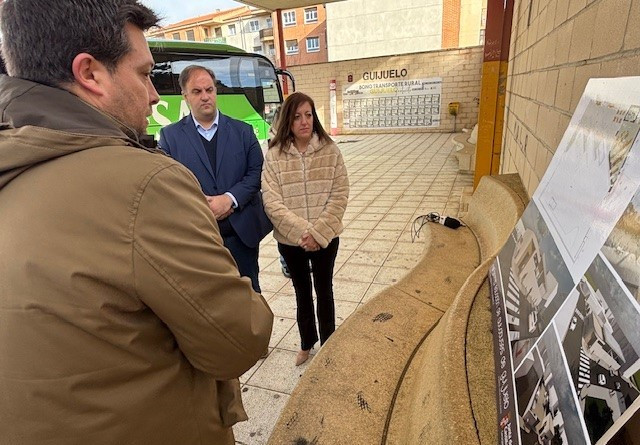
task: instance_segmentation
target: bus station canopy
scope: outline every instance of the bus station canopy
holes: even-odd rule
[[[288,1],[272,0],[258,0],[242,1],[242,0],[238,2],[241,3],[270,11],[298,8],[312,6],[319,4],[317,0],[292,0]],[[323,4],[336,2],[341,0],[326,0],[322,2]]]

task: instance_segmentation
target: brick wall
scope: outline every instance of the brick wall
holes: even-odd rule
[[[326,12],[325,7],[321,4],[309,7],[311,8],[315,7],[317,12],[317,22],[307,24],[305,21],[305,8],[286,9],[281,12],[295,11],[296,17],[296,26],[283,26],[283,38],[285,42],[289,40],[297,40],[299,49],[297,54],[290,55],[286,55],[286,63],[287,67],[291,67],[295,65],[300,65],[324,62],[328,61]],[[306,41],[308,37],[319,37],[319,51],[307,52]],[[276,48],[280,47],[277,38],[275,41]],[[277,56],[279,61],[280,56],[279,49]]]
[[[530,2],[515,2],[510,56],[501,167],[503,173],[518,172],[529,194],[533,194],[546,170],[568,124],[587,83],[590,78],[640,75],[640,0],[534,0]]]
[[[442,48],[453,48],[459,46],[460,16],[461,10],[460,0],[443,0],[442,40]]]
[[[330,115],[329,102],[329,83],[334,78],[337,84],[337,104],[339,133],[355,132],[355,130],[346,130],[342,128],[342,90],[347,85],[348,75],[352,75],[355,80],[359,80],[363,72],[407,68],[410,79],[442,77],[441,121],[440,127],[429,129],[400,129],[391,131],[412,132],[437,131],[449,132],[453,130],[454,120],[448,113],[447,105],[451,102],[461,102],[460,112],[457,118],[457,131],[464,127],[470,128],[477,122],[478,106],[477,100],[480,96],[482,63],[482,47],[473,47],[469,48],[434,51],[396,56],[353,60],[291,67],[290,71],[294,74],[296,81],[296,90],[306,93],[314,99],[318,113],[324,127],[329,130]],[[382,130],[357,130],[360,133],[390,132],[389,128]]]

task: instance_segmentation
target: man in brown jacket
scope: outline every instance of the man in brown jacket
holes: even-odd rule
[[[149,77],[154,63],[142,31],[158,22],[154,13],[134,0],[5,0],[1,7],[2,51],[9,75],[0,77],[0,370],[0,444],[141,444],[233,444],[232,424],[245,418],[237,378],[252,366],[268,346],[273,317],[263,297],[253,292],[249,278],[241,278],[229,252],[223,246],[217,225],[195,178],[180,164],[161,153],[143,148],[137,138],[145,132],[146,118],[158,97]]]

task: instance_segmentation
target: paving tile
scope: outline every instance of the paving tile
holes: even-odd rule
[[[278,347],[280,349],[295,352],[299,351],[301,348],[301,344],[299,332],[298,327],[295,322],[294,325],[290,331],[285,336],[280,343]],[[315,347],[319,346],[318,342]],[[315,349],[311,351],[315,351]]]
[[[382,251],[377,252],[357,250],[352,253],[347,262],[349,264],[356,264],[377,266],[381,266],[385,262],[388,252]]]
[[[365,229],[370,231],[377,226],[378,222],[374,220],[372,221],[361,220],[357,219],[359,220],[354,220],[349,223],[348,227],[344,230],[345,235],[350,236],[349,234],[351,230],[358,230]],[[354,236],[360,236],[359,234]]]
[[[339,250],[350,250],[352,251],[358,249],[362,242],[362,239],[358,238],[352,238],[345,236],[340,236],[339,246]]]
[[[396,243],[393,241],[385,240],[367,239],[360,245],[359,250],[363,251],[384,252],[388,252],[392,250]]]
[[[277,261],[277,259],[272,257],[266,257],[262,255],[259,255],[258,264],[259,262],[259,269],[261,272],[265,270],[268,266]]]
[[[345,261],[340,261],[336,260],[334,264],[334,269],[333,276],[335,277],[339,272],[344,265],[345,263]],[[350,251],[345,251],[348,252],[352,252]]]
[[[296,352],[275,348],[269,355],[262,364],[247,382],[247,385],[254,386],[275,391],[291,394],[300,377],[310,362],[311,360],[296,368],[295,364]]]
[[[350,280],[334,279],[333,284],[334,299],[358,303],[361,301],[370,284],[366,282],[358,282]]]
[[[362,222],[358,221],[354,221],[349,224],[345,229],[343,233],[344,236],[352,238],[360,238],[364,239],[372,230],[368,228],[355,228],[355,225],[359,225],[366,222],[362,221]]]
[[[264,244],[266,245],[261,245],[259,251],[259,257],[266,258],[279,258],[280,255],[277,249],[277,245],[275,244]]]
[[[404,204],[396,204],[395,206],[390,209],[388,213],[399,214],[406,214],[410,215],[414,213],[417,207],[416,205]]]
[[[361,282],[372,282],[380,267],[377,266],[350,264],[347,263],[339,272],[336,276],[336,278]]]
[[[374,213],[362,213],[355,218],[354,221],[377,221],[384,220],[382,219],[386,217],[384,212],[380,212],[376,210]]]
[[[369,205],[369,207],[376,207],[389,208],[393,206],[396,202],[398,200],[390,199],[374,199]]]
[[[339,300],[334,300],[335,308],[335,318],[336,327],[340,326],[357,308],[360,304],[356,302],[343,301]]]
[[[296,302],[295,295],[283,294],[279,293],[273,297],[268,303],[272,311],[276,317],[282,317],[290,319],[295,319],[297,307]],[[269,346],[275,346],[274,344]]]
[[[343,264],[356,252],[352,250],[350,250],[344,249],[342,243],[343,245],[343,240],[341,237],[336,260],[336,264],[340,263]]]
[[[280,275],[284,276],[282,273],[282,266],[279,259],[271,259],[271,262],[265,267],[261,267],[260,269],[260,273],[267,273],[275,275],[281,274]]]
[[[387,214],[380,220],[383,222],[405,222],[405,223],[409,222],[410,218],[405,214]]]
[[[278,292],[286,283],[290,281],[289,279],[285,277],[280,273],[276,274],[266,273],[260,273],[259,278],[260,286],[262,290],[270,292]]]
[[[286,294],[287,295],[295,295],[295,289],[293,288],[293,284],[291,280],[288,280],[288,281],[279,291],[276,295]]]
[[[244,373],[239,379],[240,383],[243,384],[247,382],[248,380],[262,364],[266,358],[262,358],[258,360],[254,366]],[[273,347],[268,347],[269,353],[273,351]]]
[[[295,318],[296,314],[294,309],[294,312],[287,317],[277,316],[274,317],[273,327],[269,345],[270,349],[276,347],[279,343],[289,331],[295,323]]]
[[[400,237],[403,231],[401,230],[381,230],[375,229],[367,236],[366,240],[378,240],[397,241]]]
[[[242,397],[244,406],[249,418],[249,421],[237,423],[233,428],[236,442],[243,445],[261,445],[266,444],[276,422],[290,395],[250,386],[245,386],[242,390]]]

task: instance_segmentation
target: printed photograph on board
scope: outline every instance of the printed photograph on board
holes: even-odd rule
[[[640,192],[636,194],[609,236],[602,249],[602,253],[607,259],[622,280],[633,297],[640,302]]]
[[[515,384],[518,395],[518,409],[521,441],[522,445],[547,444],[559,444],[588,445],[585,435],[585,426],[579,413],[571,381],[554,324],[550,324],[538,342],[526,356],[515,373]]]
[[[513,365],[516,369],[540,334],[548,325],[566,297],[575,285],[565,265],[546,224],[534,203],[530,202],[499,255],[498,260],[500,269],[507,321],[513,357]]]
[[[561,339],[574,386],[591,442],[595,444],[624,412],[629,409],[640,393],[635,375],[640,363],[637,346],[632,345],[632,340],[626,336],[611,308],[626,308],[632,315],[627,318],[635,318],[634,324],[640,323],[640,314],[634,306],[631,298],[618,283],[614,274],[607,266],[602,258],[598,256],[591,267],[567,299],[554,321]],[[608,270],[602,275],[603,268]]]

